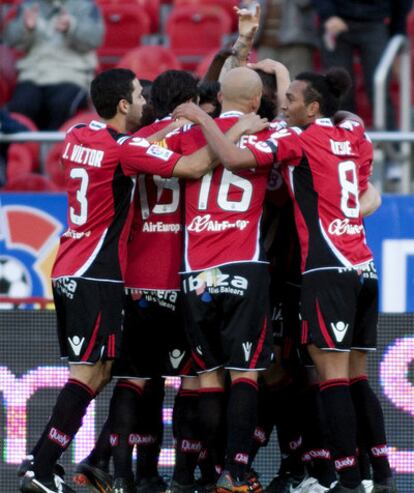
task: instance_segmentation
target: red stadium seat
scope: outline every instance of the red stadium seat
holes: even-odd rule
[[[181,70],[181,64],[172,51],[165,47],[148,45],[150,46],[143,46],[129,51],[122,57],[117,66],[124,68],[128,68],[137,74],[137,78],[141,79],[154,80],[158,75],[166,70],[173,69]]]
[[[185,5],[191,5],[196,6],[205,5],[218,6],[222,8],[228,13],[232,21],[231,31],[237,31],[237,15],[235,14],[234,7],[239,5],[239,1],[235,0],[174,0],[173,5],[175,7],[179,7]]]
[[[231,20],[229,15],[222,8],[215,6],[203,6],[205,5],[193,6],[181,6],[173,9],[167,21],[166,28],[166,34],[168,35],[169,45],[172,50],[180,60],[186,69],[194,69],[202,57],[213,50],[217,50],[221,47],[224,36],[230,32],[231,26]]]
[[[19,155],[19,151],[16,151],[15,148],[24,148],[28,150],[30,154],[31,171],[38,169],[39,163],[39,158],[40,144],[36,142],[26,142],[22,143],[11,143],[8,152],[13,154],[14,156]],[[19,113],[11,112],[10,114],[13,118],[27,127],[31,131],[38,131],[38,129],[34,122],[31,119],[24,115]],[[20,153],[20,155],[25,155],[25,153]]]
[[[30,152],[27,148],[22,145],[11,145],[8,150],[7,155],[7,161],[6,174],[7,182],[11,181],[32,172],[34,167],[32,161],[32,157]]]
[[[46,191],[55,192],[59,191],[58,187],[55,185],[45,176],[33,173],[28,173],[13,179],[9,182],[2,188],[2,192],[12,191],[35,192],[42,192]]]
[[[157,33],[159,30],[160,6],[160,0],[98,0],[97,2],[101,9],[104,4],[120,5],[121,4],[126,5],[130,4],[130,8],[135,10],[140,9],[144,9],[150,17],[151,26],[150,31],[152,33]]]
[[[57,143],[52,146],[47,155],[45,165],[45,171],[47,175],[57,188],[63,189],[65,185],[64,174],[60,159],[63,151],[63,143]],[[94,112],[83,112],[76,115],[67,121],[65,123],[59,130],[62,131],[66,131],[74,125],[78,123],[88,123],[93,120],[99,120],[99,116]]]
[[[145,10],[134,8],[134,4],[128,1],[127,3],[103,3],[100,5],[105,22],[105,27],[106,31],[103,45],[98,50],[98,55],[100,63],[102,69],[114,66],[122,55],[128,50],[140,45],[142,36],[146,35],[150,33],[150,18]]]

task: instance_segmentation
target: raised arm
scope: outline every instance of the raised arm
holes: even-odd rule
[[[238,16],[238,37],[232,48],[232,55],[226,59],[220,74],[220,81],[227,72],[233,68],[246,65],[248,58],[253,46],[254,38],[259,26],[260,14],[260,5],[257,4],[254,12],[247,9],[239,9],[238,7],[234,7],[235,11]]]

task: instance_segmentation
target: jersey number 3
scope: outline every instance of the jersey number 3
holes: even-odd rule
[[[75,211],[75,207],[70,207],[70,219],[72,223],[79,226],[85,224],[87,220],[88,210],[88,203],[86,195],[88,187],[89,181],[89,176],[87,172],[84,168],[72,168],[70,171],[70,178],[75,179],[80,179],[80,185],[76,193],[76,198],[79,204],[79,213]]]

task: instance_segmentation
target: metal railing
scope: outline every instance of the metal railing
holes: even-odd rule
[[[414,183],[410,182],[412,174],[410,173],[411,157],[410,151],[412,146],[411,145],[414,141],[414,131],[368,131],[368,135],[375,144],[401,143],[401,146],[406,145],[406,154],[405,158],[407,162],[402,165],[407,166],[408,170],[406,170],[403,179],[401,193],[414,193]],[[37,142],[47,144],[62,142],[65,136],[65,132],[39,131],[34,132],[23,132],[12,134],[0,134],[0,143],[5,142],[11,143],[14,142]],[[377,180],[374,176],[375,185],[382,191],[381,175],[382,170],[382,166],[377,166],[381,169],[376,174]],[[41,150],[40,154],[44,157],[44,154]]]
[[[392,136],[382,135],[381,142],[401,142],[399,153],[393,148],[389,150],[395,160],[401,163],[402,168],[401,191],[408,194],[411,190],[411,147],[410,142],[413,142],[410,131],[411,127],[411,63],[410,40],[405,36],[401,35],[397,35],[391,38],[377,67],[374,76],[374,126],[377,131],[382,131],[386,129],[386,120],[388,84],[392,67],[398,55],[399,57],[399,82],[400,86],[399,103],[399,122],[400,134],[405,136],[399,139],[392,140]]]

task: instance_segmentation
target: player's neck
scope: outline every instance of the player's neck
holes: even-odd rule
[[[222,108],[221,112],[224,113],[234,111],[240,112],[244,114],[249,113],[248,109],[244,105],[231,102],[223,102],[222,104]]]
[[[127,127],[127,123],[124,117],[120,117],[119,115],[114,116],[116,117],[106,120],[104,120],[105,124],[111,127],[117,131],[119,133],[128,133],[129,129]]]

